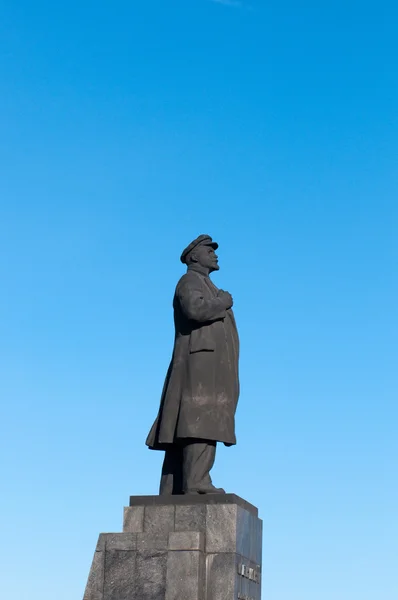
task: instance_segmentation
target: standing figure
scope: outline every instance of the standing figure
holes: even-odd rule
[[[165,381],[158,415],[145,443],[152,449],[165,451],[159,494],[196,494],[225,493],[223,489],[214,487],[209,472],[214,464],[217,442],[223,442],[227,447],[236,444],[235,429],[235,413],[239,395],[238,361],[239,355],[239,340],[232,308],[233,302],[231,294],[216,287],[208,275],[219,269],[217,256],[214,251],[219,247],[209,235],[201,235],[182,252],[181,261],[189,267],[177,285],[173,302],[175,330],[175,339],[172,359]]]

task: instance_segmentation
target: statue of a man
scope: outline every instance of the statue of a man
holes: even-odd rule
[[[158,416],[153,425],[146,442],[151,449],[166,450],[160,485],[160,494],[192,494],[225,493],[223,489],[214,487],[209,472],[214,464],[217,441],[229,446],[236,444],[235,429],[235,413],[239,395],[238,363],[239,353],[239,339],[232,309],[233,301],[231,294],[219,289],[210,281],[209,274],[219,269],[217,256],[214,251],[219,247],[209,235],[201,235],[182,252],[181,261],[189,267],[177,285],[173,302],[175,329],[175,339],[173,355],[164,386]]]

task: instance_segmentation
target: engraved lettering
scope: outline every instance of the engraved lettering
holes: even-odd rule
[[[256,569],[243,564],[239,564],[238,567],[238,574],[243,577],[258,584],[260,584],[261,581],[260,568],[258,565]]]
[[[239,592],[238,595],[238,600],[255,600],[254,598],[243,593]]]

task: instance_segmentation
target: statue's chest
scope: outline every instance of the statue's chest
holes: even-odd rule
[[[210,297],[216,297],[218,294],[219,290],[210,279],[206,278],[204,281],[204,286],[205,284],[206,289],[209,293]]]

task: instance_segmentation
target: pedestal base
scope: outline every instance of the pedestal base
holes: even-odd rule
[[[211,495],[130,497],[130,506],[124,509],[124,522],[123,533],[100,534],[83,600],[261,600],[261,578],[262,522],[255,507],[234,494]]]

